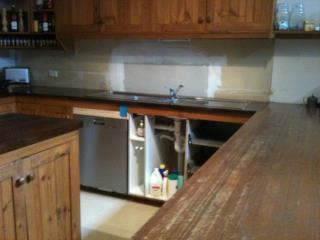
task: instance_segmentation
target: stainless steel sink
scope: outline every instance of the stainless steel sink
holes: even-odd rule
[[[183,99],[178,99],[177,104],[186,105],[190,104],[191,105],[200,105],[205,107],[214,108],[232,109],[235,110],[244,110],[248,107],[248,103],[246,102],[239,102],[224,100],[220,100],[201,98],[181,98]]]
[[[170,98],[169,97],[152,95],[143,95],[130,93],[114,92],[113,93],[107,92],[103,91],[105,92],[100,92],[88,95],[91,97],[101,98],[112,99],[125,100],[132,101],[157,103],[170,103],[172,102]]]
[[[216,108],[238,110],[246,110],[248,106],[248,103],[239,101],[223,100],[209,98],[197,97],[180,97],[174,102],[169,96],[159,95],[153,95],[132,93],[120,92],[116,92],[110,93],[112,92],[103,91],[105,92],[100,92],[89,95],[91,97],[107,99],[113,99],[127,101],[134,101],[146,103],[154,103],[175,105],[182,106],[190,106],[212,108]]]

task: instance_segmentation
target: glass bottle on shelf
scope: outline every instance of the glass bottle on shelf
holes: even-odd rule
[[[36,19],[34,19],[33,26],[33,31],[36,33],[40,32],[39,31],[39,21]]]
[[[36,3],[36,8],[38,9],[42,9],[43,7],[43,0],[36,0],[35,5]]]
[[[46,7],[49,9],[53,9],[53,0],[47,0]]]
[[[23,16],[23,12],[20,8],[19,12],[18,16],[19,14],[19,26],[18,29],[19,27],[19,32],[24,32],[24,21]]]
[[[49,28],[48,17],[47,13],[43,13],[42,26],[42,31],[45,32],[49,32]]]
[[[138,137],[144,137],[145,133],[144,121],[142,120],[140,120],[139,127],[138,125],[137,131],[136,133]]]
[[[305,13],[304,5],[302,1],[300,1],[293,5],[293,6],[290,18],[290,24],[289,22],[290,28],[290,30],[301,31],[304,29]]]
[[[13,32],[17,32],[18,30],[18,18],[15,5],[14,4],[11,6],[10,19],[10,31]]]
[[[8,25],[7,16],[7,12],[6,8],[3,8],[2,11],[2,22],[1,20],[2,26],[2,32],[8,32]]]
[[[289,4],[286,2],[282,3],[279,3],[277,6],[276,19],[275,24],[276,22],[276,26],[275,26],[277,30],[289,30],[289,17],[290,19],[289,12]]]

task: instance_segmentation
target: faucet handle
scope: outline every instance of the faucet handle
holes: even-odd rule
[[[184,89],[184,85],[182,84],[180,84],[176,90],[175,90],[177,94],[183,87]]]

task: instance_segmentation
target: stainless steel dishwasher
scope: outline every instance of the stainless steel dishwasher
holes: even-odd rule
[[[81,185],[106,191],[116,192],[126,194],[128,193],[128,121],[125,119],[117,119],[96,117],[76,115],[76,119],[82,120],[84,125],[80,132],[80,159]]]

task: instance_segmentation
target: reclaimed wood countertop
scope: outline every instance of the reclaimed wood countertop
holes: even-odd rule
[[[155,216],[140,229],[133,238],[138,239],[158,240],[163,239],[167,240],[178,239],[221,240],[313,240],[320,239],[320,110],[311,110],[299,105],[281,104],[270,104],[265,109],[257,113],[188,181],[182,189],[157,212]]]
[[[22,114],[7,114],[5,115],[0,115],[0,133],[1,137],[0,146],[0,154],[2,154],[46,140],[70,132],[75,131],[82,127],[82,122],[74,120],[58,119],[42,117],[21,115]]]

